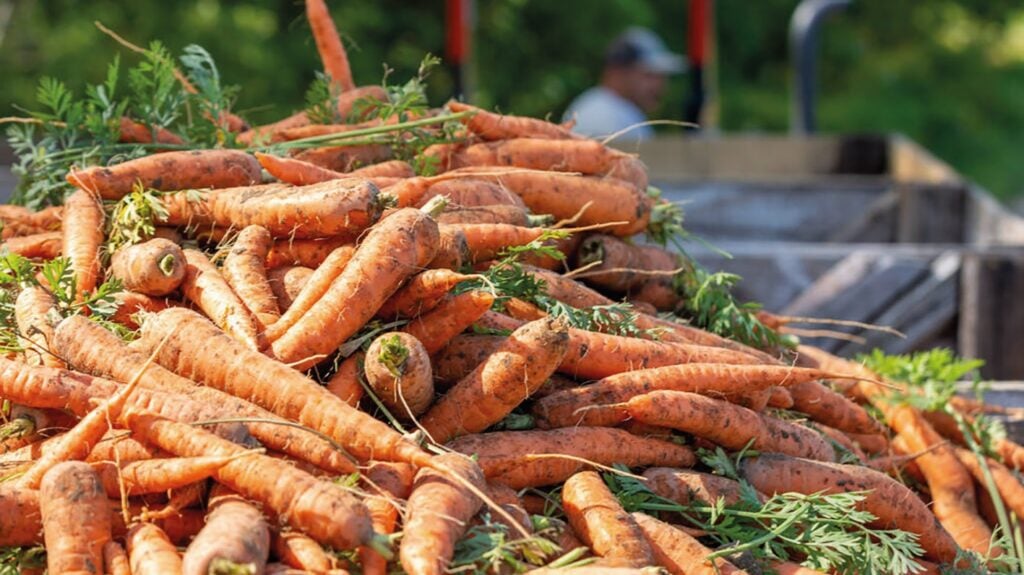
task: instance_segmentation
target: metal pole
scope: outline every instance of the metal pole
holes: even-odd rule
[[[792,63],[794,67],[793,96],[791,100],[790,123],[792,133],[803,134],[813,133],[816,129],[815,114],[815,56],[818,31],[825,16],[832,12],[849,6],[853,0],[803,0],[793,13],[790,25],[790,43]]]

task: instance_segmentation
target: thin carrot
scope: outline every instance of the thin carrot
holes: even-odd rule
[[[731,450],[739,450],[749,445],[759,451],[781,453],[823,461],[836,461],[834,449],[820,435],[809,429],[794,423],[759,414],[751,410],[723,401],[687,392],[673,391],[655,391],[647,394],[634,397],[626,403],[626,409],[633,418],[645,423],[677,429],[709,440]]]
[[[284,334],[271,344],[272,355],[280,361],[300,367],[309,367],[319,362],[364,325],[409,276],[433,259],[437,249],[438,235],[437,226],[426,212],[414,209],[402,209],[373,227],[367,237],[359,246],[349,263],[320,300]]]
[[[114,462],[129,463],[135,461],[151,459],[167,455],[163,451],[132,438],[122,430],[109,430],[84,460],[89,463],[110,461]]]
[[[94,471],[84,462],[66,461],[48,469],[40,486],[39,499],[47,559],[47,571],[52,574],[79,573],[101,573],[103,569],[103,547],[111,538],[111,515],[106,496]]]
[[[165,532],[155,525],[150,523],[141,523],[132,527],[128,532],[125,538],[131,569],[133,575],[172,575],[182,573],[182,559],[174,545]]]
[[[395,500],[408,499],[413,487],[415,470],[407,464],[399,464],[375,462],[370,465],[366,472],[366,479],[373,484],[366,487],[371,494],[365,501],[373,520],[374,529],[380,533],[387,534],[395,532],[399,515]],[[359,556],[364,575],[382,575],[386,573],[387,561],[378,553],[367,547],[359,548]]]
[[[267,258],[266,267],[271,270],[286,265],[296,265],[316,269],[333,250],[343,245],[352,243],[353,238],[343,235],[331,238],[317,239],[280,239],[276,241]]]
[[[655,563],[654,553],[638,524],[624,509],[595,471],[580,471],[565,481],[562,490],[562,506],[573,530],[597,555],[613,561],[620,566],[645,567]]]
[[[407,503],[407,515],[403,530],[404,534],[400,552],[400,559],[403,569],[411,575],[444,575],[453,555],[455,544],[468,527],[467,523],[483,503],[461,483],[456,483],[449,477],[432,469],[421,469],[416,476],[412,492]],[[480,469],[468,458],[458,454],[438,455],[447,467],[481,490],[487,486]]]
[[[865,434],[877,434],[884,433],[884,427],[866,412],[864,408],[818,382],[801,382],[788,387],[793,400],[793,409],[806,414],[813,419],[842,431]]]
[[[264,333],[264,338],[268,343],[276,340],[282,336],[304,316],[327,292],[336,278],[341,274],[355,253],[356,247],[346,245],[334,249],[307,279],[301,290],[289,306],[288,310],[283,313],[278,320],[269,326]]]
[[[299,111],[288,116],[280,120],[264,125],[251,127],[251,128],[238,134],[236,141],[241,144],[248,146],[256,144],[265,144],[272,141],[276,141],[276,135],[280,132],[289,129],[309,125],[310,121],[305,111]]]
[[[287,311],[301,291],[302,287],[306,284],[315,270],[302,266],[283,266],[272,269],[267,272],[268,282],[275,297],[279,308],[283,313]]]
[[[985,462],[992,476],[996,489],[1006,506],[1019,518],[1024,519],[1024,486],[1009,468],[990,458],[986,458]],[[987,489],[987,481],[984,470],[976,454],[970,451],[962,448],[958,448],[953,451],[963,466],[969,470],[982,489]]]
[[[186,263],[186,275],[182,285],[182,292],[185,297],[196,304],[225,332],[252,349],[260,348],[257,327],[254,319],[244,304],[233,291],[218,269],[202,252],[187,248],[184,252]]]
[[[311,163],[291,158],[281,157],[257,152],[253,154],[264,169],[274,177],[283,182],[297,186],[301,186],[349,177],[347,174],[327,169]]]
[[[355,88],[347,56],[329,11],[324,0],[306,0],[306,14],[326,73],[342,92]]]
[[[267,255],[273,244],[270,233],[264,228],[255,225],[242,228],[224,261],[223,277],[257,322],[257,327],[264,329],[276,322],[281,315],[267,277],[265,262]]]
[[[43,522],[40,507],[39,491],[21,488],[9,483],[0,483],[0,517],[5,518],[0,524],[0,547],[26,546],[41,543],[42,539],[41,535]],[[74,508],[65,511],[78,512]]]
[[[130,496],[151,493],[159,493],[183,487],[203,480],[209,477],[218,469],[231,460],[231,456],[201,457],[157,459],[129,463],[120,467],[114,462],[97,462],[91,463],[92,468],[97,472],[108,496],[117,499],[123,492]]]
[[[428,355],[432,355],[445,347],[449,341],[475,322],[490,308],[494,301],[494,297],[491,293],[479,290],[475,290],[447,297],[431,310],[423,313],[400,330],[413,336],[422,343]]]
[[[434,399],[434,389],[429,354],[420,341],[410,334],[398,332],[388,332],[380,335],[372,342],[365,355],[364,368],[368,385],[393,414],[404,419],[411,419],[422,415],[430,406]]]
[[[92,292],[97,284],[101,268],[100,249],[104,239],[104,214],[102,206],[96,197],[85,191],[78,190],[66,198],[63,223],[63,243],[62,252],[69,260],[75,279],[76,299],[81,300],[86,292]]]
[[[133,120],[127,117],[121,117],[119,128],[120,132],[118,141],[124,143],[160,143],[178,145],[184,144],[184,141],[177,135],[162,127],[156,126],[150,126]]]
[[[698,502],[707,505],[713,505],[721,498],[727,506],[740,503],[743,498],[740,482],[724,477],[685,469],[678,469],[663,467],[652,467],[643,472],[647,487],[657,495],[684,505]]]
[[[491,356],[468,376],[451,388],[421,419],[421,425],[435,442],[444,443],[457,436],[480,432],[500,421],[541,386],[559,365],[568,348],[567,326],[564,320],[545,318],[527,324],[513,332]]]
[[[461,282],[471,278],[467,275],[445,269],[424,271],[414,276],[382,305],[377,314],[379,318],[390,319],[405,317],[414,317],[434,308],[449,291]]]
[[[185,258],[180,246],[166,239],[154,238],[143,243],[129,246],[117,250],[111,257],[111,272],[114,277],[120,280],[125,289],[151,296],[164,296],[176,290],[185,277]]]
[[[473,133],[486,140],[501,140],[515,138],[579,139],[580,137],[561,125],[529,117],[496,114],[471,105],[455,101],[449,101],[446,105],[453,113],[466,112],[473,112],[473,115],[461,120]]]
[[[703,545],[696,539],[683,531],[643,513],[635,512],[630,515],[642,532],[643,536],[651,547],[656,563],[664,568],[672,575],[747,575],[747,572],[736,567],[724,559],[719,557],[712,562],[705,558],[713,551]]]
[[[364,394],[363,386],[361,382],[362,374],[362,364],[366,354],[361,351],[357,351],[340,363],[335,373],[325,384],[325,389],[352,407],[357,407]]]
[[[390,160],[368,165],[348,172],[349,176],[369,178],[383,177],[400,178],[410,178],[416,175],[414,167],[404,160]]]
[[[60,256],[62,252],[63,234],[59,231],[53,231],[6,239],[0,245],[0,251],[20,255],[32,259],[52,259]]]
[[[260,510],[237,494],[222,488],[211,493],[206,524],[189,545],[183,559],[183,575],[202,575],[232,566],[238,569],[246,569],[254,573],[260,572],[268,560],[270,548],[270,534],[269,527]]]
[[[64,362],[52,352],[53,331],[52,318],[58,317],[56,299],[46,290],[37,286],[30,286],[23,289],[15,299],[14,313],[19,335],[25,341],[23,345],[26,362],[30,365],[46,365],[52,367],[64,367]]]
[[[301,533],[293,531],[274,531],[272,534],[271,547],[275,556],[284,564],[304,572],[319,573],[325,573],[331,569],[334,562],[332,558],[316,541]]]
[[[472,224],[453,223],[449,224],[442,224],[441,228],[450,228],[462,231],[467,239],[470,254],[471,262],[476,263],[493,259],[510,246],[522,246],[538,239],[548,231],[543,228],[533,228],[508,224]]]
[[[132,575],[129,559],[126,551],[119,543],[112,541],[108,541],[103,548],[104,572],[110,575]]]
[[[261,180],[260,164],[250,155],[242,151],[217,149],[213,150],[173,151],[146,156],[111,166],[96,166],[71,171],[67,177],[68,182],[77,187],[107,200],[117,200],[129,194],[138,182],[145,188],[169,191],[212,188],[226,188],[254,184]]]
[[[619,429],[587,427],[539,431],[493,432],[460,437],[447,444],[451,449],[469,455],[477,455],[479,463],[489,481],[506,485],[514,489],[558,484],[587,466],[588,462],[608,466],[619,463],[632,467],[654,466],[689,467],[696,461],[693,452],[687,447],[664,441],[639,437]]]

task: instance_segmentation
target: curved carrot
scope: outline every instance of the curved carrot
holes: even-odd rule
[[[140,523],[130,529],[125,538],[131,568],[133,575],[161,575],[182,573],[182,560],[176,548],[171,542],[166,533],[158,527],[150,523]]]
[[[469,455],[477,455],[479,463],[489,481],[517,489],[558,484],[587,466],[587,461],[606,466],[619,463],[632,467],[654,466],[691,467],[695,461],[694,453],[687,447],[664,441],[639,437],[618,429],[590,427],[582,427],[540,431],[494,432],[463,436],[447,444],[453,450]]]
[[[52,259],[60,256],[62,252],[63,238],[63,233],[59,231],[32,234],[24,236],[5,239],[0,245],[0,251],[20,255],[32,259]]]
[[[134,330],[138,328],[137,315],[141,312],[156,312],[168,308],[168,299],[156,298],[135,292],[127,291],[114,293],[114,302],[117,307],[115,313],[109,318],[112,322],[120,324]]]
[[[475,134],[486,140],[502,140],[514,138],[577,139],[581,138],[562,125],[529,117],[495,114],[474,106],[452,100],[445,105],[454,113],[467,112],[474,112],[471,116],[459,120],[464,124]]]
[[[311,163],[291,158],[280,157],[257,152],[253,154],[264,169],[274,177],[283,182],[297,186],[301,186],[349,177],[348,174],[342,173],[327,169]]]
[[[673,575],[747,575],[747,572],[736,567],[724,559],[716,558],[712,563],[705,558],[713,551],[703,545],[696,539],[683,531],[643,513],[635,512],[630,515],[640,529],[651,548],[656,562]]]
[[[447,297],[431,310],[424,313],[400,330],[413,336],[422,343],[428,355],[432,355],[445,347],[449,341],[479,319],[493,304],[494,296],[488,292],[475,290]]]
[[[278,320],[268,327],[264,333],[264,337],[267,342],[273,342],[282,336],[304,316],[327,292],[336,278],[341,274],[355,253],[355,246],[340,246],[332,251],[310,276],[287,310],[282,314]]]
[[[996,488],[1007,507],[1020,518],[1024,518],[1024,487],[1011,470],[990,458],[985,458]],[[987,489],[987,480],[977,456],[972,452],[962,448],[956,448],[954,452],[963,466],[969,470],[977,482],[983,489]]]
[[[280,120],[264,125],[251,127],[251,128],[238,134],[236,141],[243,145],[250,146],[257,142],[263,144],[277,140],[276,135],[280,132],[293,128],[309,125],[310,121],[305,111],[299,111],[288,116]]]
[[[287,311],[301,291],[302,287],[306,284],[315,270],[302,266],[285,266],[268,270],[267,275],[269,284],[277,302],[278,306],[282,313]]]
[[[184,142],[180,137],[164,128],[156,126],[150,126],[133,120],[127,117],[121,117],[119,128],[120,132],[118,141],[124,143],[160,143],[178,145],[184,144]]]
[[[366,477],[373,485],[366,486],[372,495],[365,500],[372,517],[374,528],[377,532],[387,534],[394,532],[397,526],[398,514],[394,499],[407,499],[413,487],[415,472],[409,464],[371,463],[366,473]],[[364,575],[386,575],[387,561],[379,554],[365,546],[358,551]]]
[[[429,356],[422,343],[413,336],[406,333],[391,332],[380,335],[372,342],[365,355],[364,368],[368,385],[395,416],[405,419],[417,417],[427,411],[434,399],[434,389]]]
[[[166,191],[212,188],[226,188],[254,184],[261,180],[260,166],[252,156],[241,150],[210,150],[174,151],[151,155],[107,167],[97,166],[71,171],[67,177],[68,182],[83,190],[108,200],[117,200],[130,193],[137,182],[147,189],[168,190]]]
[[[182,292],[185,297],[199,306],[207,316],[225,332],[252,349],[259,349],[259,338],[255,321],[243,303],[233,291],[215,265],[201,252],[187,248],[184,252],[186,263],[186,275],[182,285]]]
[[[179,245],[167,239],[154,238],[143,243],[124,247],[115,252],[111,258],[111,274],[120,280],[125,289],[151,296],[164,296],[178,288],[185,276],[185,262],[184,255]]]
[[[84,293],[93,291],[97,284],[100,271],[100,247],[104,239],[104,214],[101,203],[87,191],[77,190],[65,200],[63,227],[63,243],[62,252],[70,261],[70,266],[74,273],[76,297],[78,301],[82,300]]]
[[[99,476],[105,491],[110,498],[117,498],[121,496],[122,491],[130,496],[151,493],[159,493],[186,486],[203,480],[211,476],[214,472],[232,459],[229,455],[219,457],[199,457],[160,459],[132,462],[120,467],[114,462],[95,462],[90,464]]]
[[[46,290],[37,286],[30,286],[23,289],[18,295],[15,301],[14,312],[17,328],[21,338],[25,339],[24,350],[26,362],[30,365],[43,365],[60,368],[64,366],[64,362],[55,353],[52,347],[54,329],[51,318],[58,317],[56,299]]]
[[[326,73],[342,92],[355,88],[347,56],[329,11],[324,0],[306,0],[306,7],[307,17]]]
[[[39,499],[47,558],[47,571],[54,574],[73,573],[101,573],[103,569],[103,547],[111,538],[111,512],[106,496],[94,471],[85,462],[67,461],[58,464],[48,470],[40,486]]]
[[[884,433],[884,427],[872,417],[862,407],[818,382],[801,382],[788,387],[793,400],[793,409],[806,414],[813,419],[842,431],[865,434],[879,434]]]
[[[401,317],[414,317],[432,309],[441,301],[442,297],[459,283],[471,278],[469,276],[447,269],[425,270],[411,278],[408,282],[386,301],[377,312],[377,316],[381,318],[390,319]]]
[[[270,233],[264,228],[255,225],[246,227],[240,231],[233,245],[224,261],[223,274],[226,281],[254,318],[258,326],[264,329],[278,320],[280,313],[268,281],[264,262],[273,243]]]
[[[266,521],[259,510],[237,494],[224,489],[218,489],[211,493],[206,524],[189,545],[184,555],[182,575],[205,575],[211,572],[217,572],[218,565],[246,568],[253,572],[260,572],[268,560],[270,548],[270,532]]]
[[[596,472],[582,471],[567,479],[562,489],[562,506],[573,530],[597,555],[612,561],[621,566],[644,567],[655,564],[654,554],[637,522],[627,513]]]

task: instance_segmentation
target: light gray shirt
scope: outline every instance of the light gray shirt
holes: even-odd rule
[[[563,117],[563,121],[576,120],[573,131],[591,137],[607,136],[647,120],[646,115],[638,106],[609,89],[602,86],[598,86],[589,89],[576,98],[569,106]],[[654,132],[651,126],[640,126],[630,130],[618,138],[624,140],[635,140],[653,137]]]

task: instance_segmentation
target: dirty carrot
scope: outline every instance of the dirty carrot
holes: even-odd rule
[[[311,268],[300,266],[283,266],[267,271],[268,282],[275,297],[279,308],[283,313],[287,311],[301,291],[302,288],[314,272]]]
[[[267,342],[273,342],[283,335],[311,309],[330,288],[335,279],[341,274],[355,253],[355,246],[340,246],[332,251],[325,259],[312,273],[288,308],[277,321],[270,325],[264,333],[264,337]]]
[[[466,117],[461,120],[472,132],[486,140],[502,140],[516,138],[579,139],[580,137],[561,125],[534,118],[518,116],[496,114],[471,105],[455,101],[448,101],[447,106],[453,113],[466,112],[473,112],[473,115]]]
[[[204,575],[231,566],[259,573],[268,560],[270,547],[270,534],[269,527],[260,510],[235,493],[223,488],[215,488],[210,497],[206,524],[185,550],[182,575]]]
[[[722,498],[727,506],[740,503],[742,499],[742,489],[737,481],[721,476],[684,469],[678,469],[663,467],[653,467],[644,471],[643,475],[647,480],[645,484],[649,489],[658,495],[686,506],[695,501],[705,505],[714,505],[718,499]]]
[[[567,479],[562,489],[562,505],[573,531],[599,556],[613,561],[619,566],[645,567],[654,564],[654,554],[638,524],[624,509],[602,480],[599,474],[593,471],[582,471]]]
[[[187,248],[184,252],[186,263],[186,275],[182,285],[182,292],[185,297],[193,302],[225,332],[252,349],[260,348],[257,327],[254,319],[244,304],[234,292],[216,266],[200,251]]]
[[[24,236],[5,239],[0,245],[0,251],[16,254],[32,259],[52,259],[60,256],[62,252],[63,234],[60,230],[33,234]]]
[[[76,300],[82,301],[84,293],[93,291],[96,287],[101,269],[100,248],[104,240],[104,212],[101,204],[95,196],[86,191],[78,190],[69,196],[65,202],[65,206],[62,231],[63,235],[62,254],[70,260],[70,266],[74,273],[75,280]]]
[[[314,39],[326,73],[342,92],[351,90],[355,87],[349,65],[348,58],[326,4],[324,0],[306,0],[306,13]]]
[[[114,462],[95,462],[90,464],[99,476],[108,497],[119,498],[123,492],[130,496],[151,493],[159,493],[183,487],[203,480],[209,477],[218,469],[231,460],[234,456],[200,457],[157,459],[129,463],[120,467]]]
[[[224,261],[223,270],[223,277],[257,322],[258,328],[264,329],[277,321],[280,315],[273,293],[268,282],[265,265],[267,255],[273,244],[272,235],[264,228],[254,225],[247,226],[240,231]]]
[[[398,332],[390,332],[379,335],[371,344],[365,355],[364,369],[368,385],[394,416],[406,419],[416,418],[427,411],[434,399],[434,388],[429,354],[420,341],[410,334]]]
[[[376,316],[385,319],[392,319],[404,317],[415,317],[434,308],[449,291],[459,283],[471,278],[471,276],[446,269],[437,269],[422,272],[414,276],[382,305]]]
[[[379,533],[388,534],[395,531],[399,515],[395,500],[404,500],[408,498],[413,486],[416,471],[408,464],[400,464],[375,462],[370,464],[366,472],[366,478],[374,485],[366,485],[371,494],[365,501],[372,517],[374,529]],[[384,575],[386,571],[387,561],[378,553],[367,547],[361,547],[358,552],[364,575]]]
[[[47,559],[47,571],[52,574],[77,573],[103,573],[103,547],[112,537],[111,514],[107,498],[95,473],[87,464],[75,461],[66,461],[49,468],[40,485],[39,499]]]
[[[130,564],[133,575],[171,575],[182,573],[182,560],[177,549],[163,530],[151,523],[141,523],[131,527],[125,537],[126,545]]]
[[[747,575],[747,572],[736,567],[724,559],[716,558],[713,563],[705,558],[713,551],[702,545],[698,540],[681,530],[643,513],[635,512],[630,515],[639,527],[652,550],[656,563],[664,568],[672,575]]]
[[[475,322],[493,305],[494,297],[491,293],[480,290],[474,290],[446,297],[433,309],[422,314],[400,330],[413,336],[422,343],[429,356],[443,349],[448,342]]]
[[[114,277],[120,280],[125,289],[151,296],[164,296],[176,290],[185,277],[185,258],[180,246],[170,240],[159,238],[154,238],[143,243],[129,246],[117,250],[111,257],[111,272]]]
[[[37,286],[30,286],[23,289],[15,299],[14,314],[20,338],[24,339],[23,345],[26,363],[30,365],[44,365],[57,368],[64,367],[64,363],[55,353],[52,348],[53,334],[52,318],[57,316],[56,299],[47,290]]]

